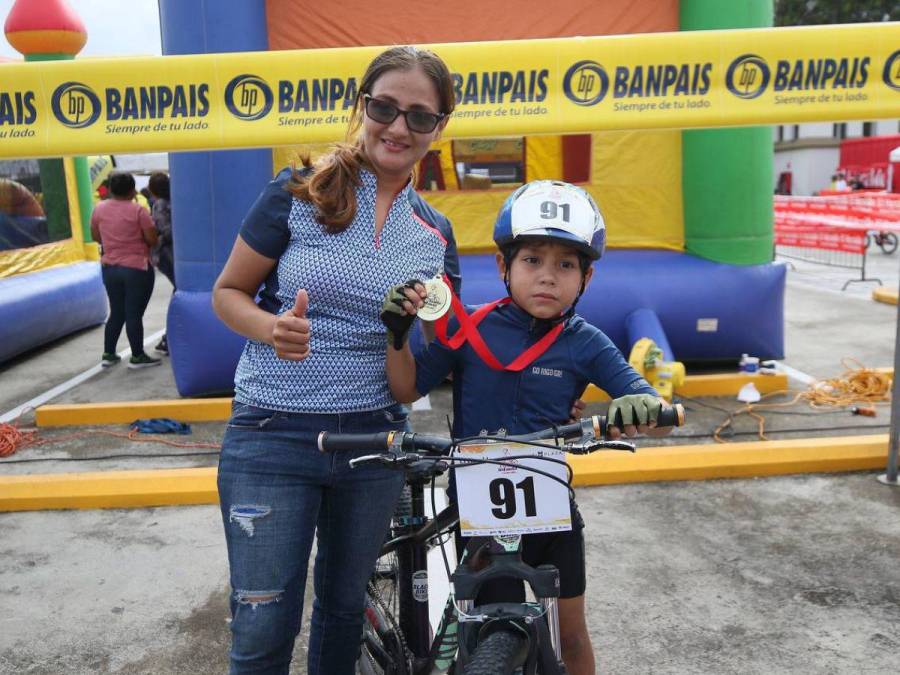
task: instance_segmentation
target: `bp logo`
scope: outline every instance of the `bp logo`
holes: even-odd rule
[[[274,99],[272,90],[264,80],[254,75],[244,74],[235,77],[228,84],[224,92],[226,106],[230,113],[240,119],[250,121],[257,120],[265,117],[272,108]]]
[[[96,122],[101,113],[101,103],[99,98],[90,87],[78,82],[67,82],[58,86],[52,94],[51,103],[52,112],[58,121],[69,128],[85,128]]]
[[[883,73],[883,80],[887,86],[895,90],[900,91],[900,50],[896,50],[886,61]]]
[[[609,79],[607,73],[601,65],[593,61],[583,60],[575,63],[566,72],[563,82],[564,94],[574,103],[581,106],[592,106],[603,100],[609,88]]]
[[[768,65],[762,57],[752,54],[745,54],[735,59],[728,68],[726,75],[726,85],[729,91],[736,96],[743,99],[752,99],[761,95],[768,85],[770,78],[770,71]]]

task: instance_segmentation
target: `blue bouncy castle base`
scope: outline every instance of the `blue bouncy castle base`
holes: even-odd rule
[[[653,310],[661,323],[675,356],[667,353],[667,357],[690,362],[738,359],[743,352],[764,358],[781,359],[784,353],[784,294],[786,267],[779,263],[745,266],[717,263],[686,254],[665,251],[616,249],[608,251],[596,266],[593,280],[578,304],[576,312],[605,332],[627,356],[630,349],[625,320],[634,310],[644,308]],[[462,256],[461,264],[465,302],[474,304],[487,302],[506,293],[497,272],[494,256]]]
[[[107,315],[108,304],[98,262],[84,262],[0,279],[0,362],[84,328],[103,323]],[[103,346],[97,343],[98,360]]]
[[[641,307],[655,312],[671,347],[666,357],[689,362],[737,360],[743,352],[764,358],[783,359],[783,345],[785,266],[781,264],[738,266],[716,263],[685,254],[659,250],[609,250],[595,267],[594,279],[578,304],[577,312],[606,333],[627,356],[630,349],[626,319]],[[224,327],[212,312],[209,292],[177,292],[170,305],[168,323],[170,350],[179,393],[184,396],[218,393],[232,388],[234,370],[245,340]],[[479,304],[501,297],[506,294],[492,255],[461,256],[464,303]]]
[[[169,352],[177,389],[181,396],[213,395],[228,392],[233,388],[236,365],[246,340],[229,329],[213,314],[211,302],[211,292],[177,290],[170,302],[167,317],[167,337]]]

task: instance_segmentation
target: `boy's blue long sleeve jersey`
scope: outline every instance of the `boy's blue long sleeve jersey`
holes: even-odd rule
[[[629,394],[658,394],[628,363],[619,350],[602,331],[575,315],[568,320],[564,329],[548,349],[520,372],[494,370],[483,361],[467,342],[454,351],[435,340],[416,356],[416,389],[424,396],[453,372],[454,400],[453,435],[461,437],[504,429],[510,434],[526,433],[569,421],[572,402],[580,396],[589,382],[597,385],[614,398]],[[546,333],[545,323],[536,321],[524,311],[511,303],[496,308],[481,321],[478,328],[485,342],[501,363],[508,364],[542,337]],[[453,335],[459,327],[454,318],[449,323],[448,334]],[[469,314],[475,308],[467,307]]]

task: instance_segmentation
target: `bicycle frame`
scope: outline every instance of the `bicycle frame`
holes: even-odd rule
[[[418,673],[426,664],[430,670],[434,645],[430,633],[430,622],[427,598],[423,601],[416,600],[413,585],[415,572],[427,571],[428,542],[443,532],[450,531],[458,521],[458,513],[455,505],[448,506],[432,519],[426,517],[424,500],[425,486],[430,480],[430,475],[410,469],[407,473],[406,482],[410,486],[412,507],[407,523],[395,528],[397,535],[384,544],[381,551],[382,556],[392,553],[397,553],[399,572],[399,611],[398,622],[415,660],[414,672]]]

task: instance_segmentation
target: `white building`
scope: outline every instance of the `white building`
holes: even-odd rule
[[[838,168],[840,143],[842,139],[873,136],[892,135],[900,133],[900,119],[874,121],[826,122],[780,125],[773,127],[774,153],[774,174],[776,181],[781,173],[788,171],[792,173],[792,195],[810,195],[831,186],[831,178]]]

